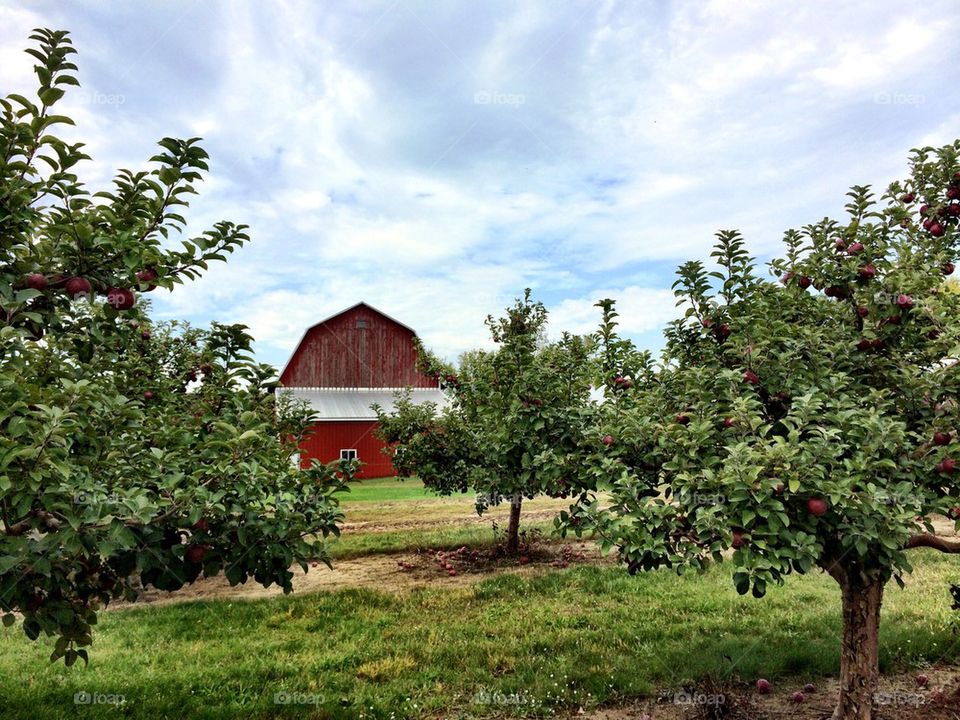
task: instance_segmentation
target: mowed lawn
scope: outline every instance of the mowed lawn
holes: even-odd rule
[[[658,572],[632,577],[617,567],[584,565],[561,570],[547,566],[525,575],[491,575],[473,584],[445,586],[441,580],[403,593],[359,588],[253,601],[208,601],[103,612],[88,668],[48,664],[49,644],[27,642],[18,626],[2,630],[0,649],[0,719],[50,718],[377,718],[545,716],[672,690],[703,676],[812,679],[837,673],[839,645],[839,597],[832,581],[819,574],[794,578],[761,600],[737,596],[724,565],[697,576]],[[960,580],[960,561],[922,550],[905,591],[891,583],[885,602],[881,660],[886,671],[960,660],[947,582]],[[411,521],[433,501],[414,486],[385,484],[357,488],[346,507],[347,518],[364,503],[396,503],[395,520]],[[101,700],[123,695],[123,705],[74,704],[78,692]],[[456,506],[449,516],[470,512],[471,500],[442,500]],[[443,526],[422,532],[448,533],[440,544],[450,541],[457,531]],[[411,547],[429,547],[428,535],[411,538]],[[510,702],[498,706],[483,702],[496,693]],[[478,541],[489,542],[490,528],[480,523]],[[388,492],[411,493],[405,497],[375,497]],[[347,532],[342,543],[355,542]]]

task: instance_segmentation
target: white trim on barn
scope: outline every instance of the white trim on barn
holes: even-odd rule
[[[317,421],[377,420],[376,413],[370,408],[375,404],[380,406],[385,412],[390,413],[394,411],[396,394],[404,388],[329,388],[285,387],[282,392],[287,393],[295,399],[306,401],[315,414]],[[449,405],[450,400],[444,392],[437,388],[412,388],[409,393],[414,404],[432,402],[441,409]]]

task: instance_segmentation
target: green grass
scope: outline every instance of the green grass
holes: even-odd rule
[[[490,523],[478,523],[474,524],[442,526],[426,530],[396,530],[373,533],[358,533],[346,532],[341,537],[328,540],[331,557],[338,559],[348,559],[376,553],[396,553],[423,550],[439,550],[454,549],[466,545],[475,548],[492,546],[497,540]],[[545,540],[549,540],[553,527],[552,522],[535,522],[521,524],[521,530],[537,529],[541,531]]]
[[[0,717],[5,720],[97,717],[164,718],[359,718],[476,717],[496,708],[471,702],[477,692],[516,693],[526,704],[501,708],[501,712],[539,715],[654,693],[706,674],[808,678],[837,673],[840,599],[832,581],[820,574],[793,578],[761,600],[735,595],[726,566],[702,575],[679,577],[664,571],[631,577],[618,568],[584,567],[534,576],[500,575],[468,587],[426,589],[400,595],[358,589],[249,602],[202,602],[104,613],[88,667],[70,669],[48,663],[49,644],[28,642],[17,627],[0,631]],[[941,659],[958,661],[960,648],[949,630],[951,615],[947,583],[960,575],[953,559],[927,551],[916,555],[916,572],[903,592],[892,583],[886,596],[882,636],[882,664],[888,670]],[[74,693],[124,694],[125,706],[74,706]],[[274,705],[274,694],[282,691],[320,696],[319,705]]]
[[[436,498],[437,496],[425,488],[419,479],[413,478],[402,480],[395,478],[377,478],[379,479],[359,480],[351,484],[349,493],[345,493],[338,496],[342,502],[348,504],[358,502],[393,502],[411,500]]]

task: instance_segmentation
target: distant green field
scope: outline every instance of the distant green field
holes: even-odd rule
[[[329,541],[330,554],[334,558],[345,559],[358,557],[375,553],[396,553],[423,550],[442,550],[459,548],[464,545],[476,548],[493,545],[497,540],[490,523],[446,526],[427,530],[394,530],[385,532],[369,533],[346,532],[339,538],[334,538]],[[552,523],[547,522],[523,523],[522,529],[539,529],[547,540],[551,539]]]
[[[398,478],[377,478],[379,479],[359,480],[351,484],[350,492],[338,495],[343,503],[366,502],[388,502],[418,499],[436,498],[437,496],[425,488],[419,479],[413,478],[402,480]]]

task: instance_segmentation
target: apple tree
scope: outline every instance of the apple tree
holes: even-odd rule
[[[395,465],[402,474],[419,476],[427,487],[441,494],[476,491],[478,514],[491,505],[510,502],[507,549],[511,554],[519,550],[519,524],[523,499],[543,494],[566,498],[571,491],[571,471],[565,463],[572,461],[589,402],[591,373],[590,344],[587,339],[567,334],[554,342],[544,340],[547,312],[542,303],[532,301],[529,289],[501,318],[488,317],[486,322],[497,349],[490,351],[472,351],[463,355],[457,372],[427,352],[421,352],[421,366],[444,383],[452,403],[441,411],[431,405],[416,405],[402,396],[391,414],[378,409],[380,437],[387,443]]]
[[[843,631],[837,719],[869,720],[878,676],[878,628],[885,584],[911,573],[910,550],[920,547],[960,553],[960,541],[944,536],[944,514],[960,523],[958,392],[960,388],[960,296],[945,289],[958,254],[960,203],[960,141],[939,149],[926,147],[912,152],[910,178],[892,184],[878,199],[868,187],[854,187],[848,194],[844,221],[826,219],[785,234],[786,253],[769,264],[779,283],[761,278],[737,231],[719,232],[713,272],[697,261],[682,265],[674,286],[685,316],[667,327],[664,357],[656,364],[616,336],[612,302],[605,302],[601,352],[611,364],[633,362],[632,387],[611,396],[600,411],[594,435],[607,434],[611,444],[580,449],[587,481],[610,492],[602,504],[592,492],[558,523],[565,530],[595,529],[633,572],[661,567],[698,568],[720,560],[732,562],[736,591],[760,597],[791,574],[823,570],[838,582],[841,598]]]
[[[289,461],[311,417],[307,410],[275,395],[275,371],[253,360],[250,337],[242,326],[215,325],[208,330],[150,322],[142,295],[158,287],[172,290],[248,240],[245,226],[223,221],[195,238],[182,238],[184,208],[207,167],[207,156],[196,140],[163,139],[148,171],[119,171],[111,188],[91,195],[74,170],[86,157],[81,146],[59,139],[53,131],[72,120],[53,111],[67,88],[77,84],[70,37],[63,31],[37,30],[31,35],[39,88],[34,99],[13,93],[0,100],[0,557],[0,616],[5,627],[21,621],[27,637],[56,636],[53,659],[85,660],[98,608],[117,598],[133,600],[144,587],[175,590],[205,575],[223,572],[232,584],[253,580],[291,590],[291,565],[326,558],[321,538],[336,531],[340,515],[334,493],[349,479],[350,466],[317,466],[300,473]]]

